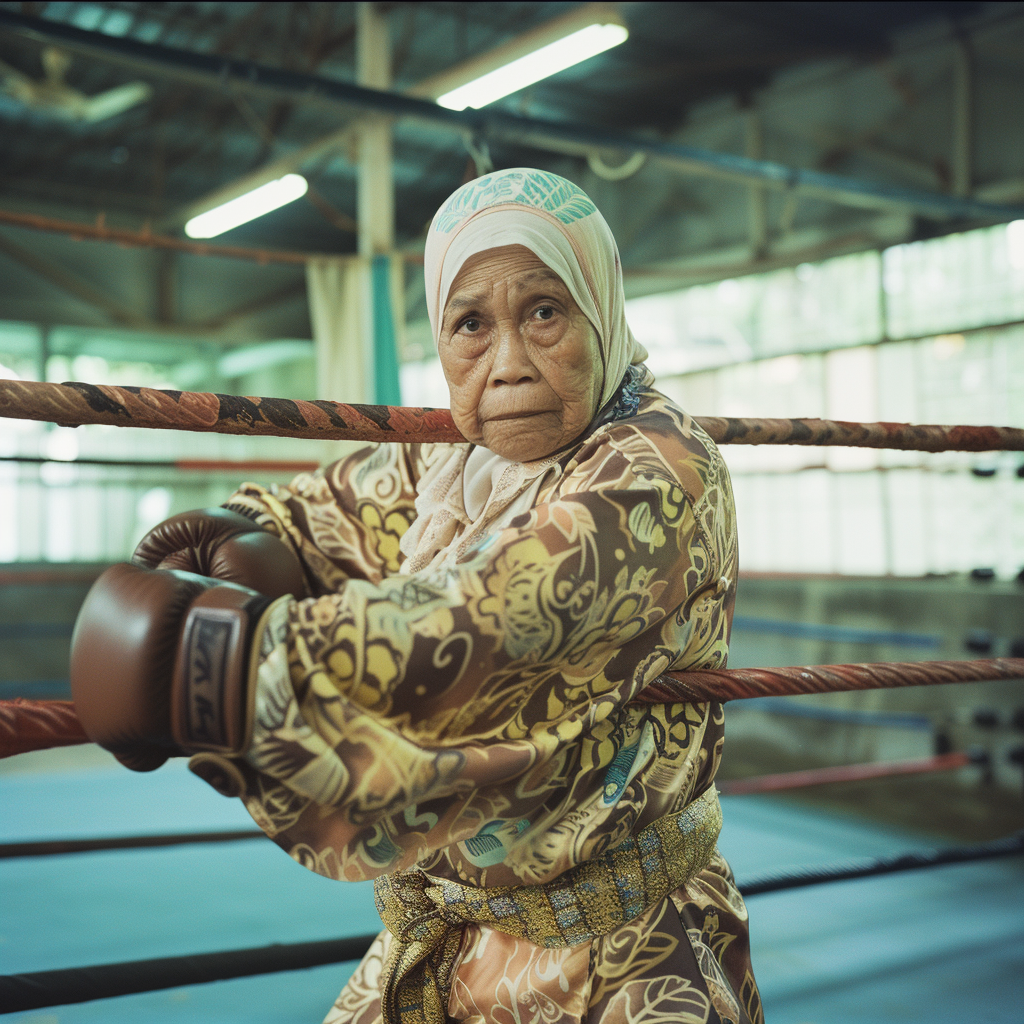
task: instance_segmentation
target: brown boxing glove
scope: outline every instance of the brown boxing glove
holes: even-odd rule
[[[255,652],[266,613],[274,601],[250,589],[181,571],[149,570],[122,563],[105,571],[90,590],[79,614],[72,639],[70,679],[76,711],[88,736],[134,770],[145,771],[159,767],[168,757],[204,751],[226,754],[242,753],[250,741],[253,687],[258,658]]]
[[[222,507],[181,513],[167,520],[150,531],[138,545],[132,559],[134,565],[150,569],[175,569],[236,583],[273,598],[288,594],[301,599],[306,593],[305,580],[300,562],[289,545],[244,516]]]

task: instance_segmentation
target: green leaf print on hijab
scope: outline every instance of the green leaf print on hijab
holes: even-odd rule
[[[435,230],[448,234],[463,220],[482,208],[505,203],[517,203],[543,210],[566,225],[597,212],[594,203],[580,188],[564,178],[547,172],[533,170],[486,175],[457,191],[439,213],[434,224]]]

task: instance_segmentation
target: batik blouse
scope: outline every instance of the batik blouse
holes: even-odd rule
[[[722,708],[714,704],[636,705],[630,700],[661,672],[725,666],[737,573],[735,514],[728,474],[715,444],[689,416],[649,386],[620,397],[583,440],[540,467],[529,507],[496,517],[453,557],[435,559],[418,572],[404,573],[400,540],[416,516],[417,486],[463,445],[396,444],[367,448],[281,488],[244,484],[227,504],[292,545],[305,570],[309,596],[277,605],[260,645],[252,747],[232,765],[244,803],[258,824],[298,862],[330,879],[359,880],[416,867],[430,876],[483,887],[538,884],[604,853],[662,816],[684,807],[711,787],[722,750]],[[481,926],[469,925],[448,1011],[456,1019],[490,1021],[518,985],[524,999],[554,1001],[536,1020],[758,1021],[761,1013],[747,950],[746,913],[726,863],[717,857],[694,881],[629,926],[580,949],[542,950]],[[375,971],[390,938],[384,933],[341,996],[330,1020],[372,1022]],[[636,986],[658,987],[662,1016],[635,1015]]]

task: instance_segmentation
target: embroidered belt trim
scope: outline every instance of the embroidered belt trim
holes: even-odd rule
[[[717,792],[713,786],[681,811],[662,817],[600,858],[585,862],[540,885],[479,888],[445,880],[436,880],[417,870],[379,877],[374,883],[377,910],[393,939],[381,976],[383,1024],[444,1024],[453,971],[462,939],[461,925],[471,923],[483,924],[547,948],[577,945],[612,931],[634,919],[690,880],[710,863],[721,828],[722,818]]]

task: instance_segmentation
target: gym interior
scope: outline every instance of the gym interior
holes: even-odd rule
[[[432,214],[459,185],[501,168],[532,167],[562,175],[585,190],[609,223],[620,251],[628,320],[662,392],[693,416],[1024,428],[1024,4],[1012,2],[354,3],[0,2],[0,383],[33,381],[444,410],[450,401],[428,318],[422,254]],[[754,967],[768,1024],[1019,1021],[1024,1003],[1024,681],[1011,675],[983,681],[733,700],[726,707],[720,846],[747,896]],[[1024,434],[1010,429],[1004,447],[934,450],[818,444],[722,444],[735,492],[740,570],[729,669],[1024,658]],[[371,882],[339,884],[305,871],[255,829],[241,802],[222,798],[175,760],[152,774],[129,773],[95,744],[23,752],[0,761],[0,975],[14,976],[362,937],[380,930]],[[278,485],[356,450],[359,442],[56,422],[16,411],[0,400],[0,700],[68,701],[71,630],[90,586],[158,523],[181,511],[221,505],[243,480]],[[293,964],[77,1001],[1,1010],[16,1024],[318,1022],[355,966],[351,955],[304,964]],[[471,90],[524,66],[526,78],[481,96]],[[803,876],[805,884],[758,888],[767,878]],[[921,855],[914,870],[892,869],[903,854]]]

